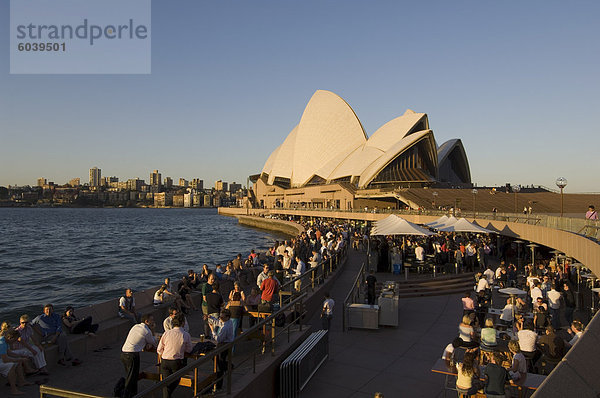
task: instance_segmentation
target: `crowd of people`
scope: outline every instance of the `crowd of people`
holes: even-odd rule
[[[272,308],[278,301],[278,293],[285,279],[296,279],[294,289],[299,290],[303,287],[299,277],[307,270],[341,251],[349,241],[351,232],[349,226],[323,222],[302,223],[306,230],[293,239],[278,242],[261,253],[252,249],[246,258],[240,254],[224,265],[216,265],[213,270],[204,264],[199,272],[190,269],[175,284],[167,277],[153,295],[153,306],[168,308],[168,315],[162,322],[164,333],[158,342],[154,337],[157,330],[154,318],[149,312],[145,314],[137,307],[132,288],[128,288],[119,299],[116,315],[131,322],[132,326],[122,348],[121,359],[126,371],[125,385],[123,396],[128,397],[137,394],[137,376],[139,372],[139,353],[144,350],[158,350],[162,357],[161,371],[165,377],[184,365],[183,358],[191,349],[188,344],[189,329],[188,316],[202,316],[203,334],[215,342],[217,346],[233,341],[236,335],[243,331],[243,322],[246,317],[251,328],[258,320],[249,313],[257,311],[259,306]],[[18,325],[3,321],[0,333],[0,374],[6,377],[13,395],[23,394],[19,387],[31,384],[27,377],[31,375],[48,375],[44,350],[50,345],[56,345],[58,349],[58,364],[64,366],[70,365],[77,366],[82,362],[71,352],[68,334],[84,334],[94,338],[102,326],[94,323],[91,316],[78,317],[73,306],[67,306],[62,314],[55,313],[53,304],[46,304],[41,314],[31,319],[27,313],[20,317]],[[329,298],[322,314],[324,326],[330,326],[334,300]],[[219,374],[223,374],[226,367],[226,359],[222,357],[219,361]],[[202,296],[197,307],[191,292]],[[173,384],[166,390],[169,397],[177,384]],[[222,288],[221,284],[232,288]]]
[[[585,327],[582,320],[574,319],[575,297],[573,293],[574,269],[568,262],[561,266],[552,260],[526,265],[519,273],[514,264],[507,264],[503,261],[494,270],[488,265],[481,268],[475,275],[474,289],[465,293],[462,299],[463,315],[458,327],[458,335],[446,348],[442,356],[448,367],[456,369],[457,376],[456,387],[459,394],[472,394],[481,389],[489,397],[503,397],[508,393],[505,386],[523,384],[528,373],[549,374],[581,336]],[[514,287],[521,290],[509,295],[501,295],[501,288]],[[496,311],[492,310],[492,303],[502,303]]]
[[[293,239],[275,243],[264,252],[259,253],[252,249],[246,258],[239,254],[224,266],[218,265],[212,270],[205,263],[200,273],[189,269],[174,288],[168,277],[154,295],[154,306],[169,305],[168,315],[163,322],[164,333],[156,342],[156,324],[153,318],[140,313],[136,307],[132,290],[128,288],[119,301],[119,316],[131,321],[133,325],[122,348],[121,360],[126,372],[123,397],[129,397],[137,394],[137,380],[135,376],[139,370],[139,352],[155,348],[161,356],[161,374],[166,377],[185,366],[185,355],[192,350],[189,340],[189,325],[187,317],[202,316],[203,333],[218,347],[233,341],[239,333],[243,333],[244,319],[247,318],[249,328],[256,324],[257,318],[252,315],[258,311],[272,311],[278,304],[278,293],[285,278],[293,280],[311,267],[341,251],[348,240],[349,232],[347,227],[321,223],[317,224],[305,224],[305,231]],[[324,329],[330,327],[334,303],[332,299],[326,295],[321,316]],[[225,350],[217,359],[217,389],[221,389],[223,382],[222,377],[228,366],[227,352]],[[201,296],[200,305],[196,307],[191,297],[192,291]],[[170,397],[177,385],[175,381],[166,389],[165,397]],[[298,290],[302,288],[301,280],[297,278],[294,282],[294,289]],[[222,285],[232,286],[225,290]]]

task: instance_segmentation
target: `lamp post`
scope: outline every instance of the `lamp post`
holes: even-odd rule
[[[473,218],[475,218],[476,214],[476,196],[478,192],[477,189],[474,188],[472,191],[473,197]]]
[[[564,209],[564,201],[563,190],[567,185],[567,181],[564,177],[560,177],[556,179],[556,186],[560,188],[561,198],[561,212],[560,216],[563,217]]]
[[[433,198],[432,206],[434,209],[435,211],[436,201],[438,194],[435,190],[432,194]]]
[[[514,212],[516,213],[518,212],[517,201],[517,195],[518,193],[521,189],[520,185],[516,185],[512,187],[514,194]]]

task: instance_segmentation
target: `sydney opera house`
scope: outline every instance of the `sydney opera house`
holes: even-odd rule
[[[258,207],[319,207],[346,209],[369,207],[400,207],[404,205],[398,194],[404,188],[433,186],[446,187],[466,187],[471,185],[470,169],[465,151],[460,139],[452,139],[438,146],[426,114],[408,110],[401,116],[389,121],[368,137],[359,119],[350,106],[339,96],[329,91],[317,90],[309,101],[300,120],[280,146],[275,149],[268,158],[260,174],[252,176],[254,205]]]

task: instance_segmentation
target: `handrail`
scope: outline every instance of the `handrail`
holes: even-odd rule
[[[342,316],[343,314],[342,323],[342,330],[344,333],[347,329],[346,322],[347,324],[347,309],[350,301],[354,301],[355,294],[356,290],[359,290],[361,284],[364,280],[365,267],[365,263],[362,263],[362,265],[358,272],[352,287],[346,297],[343,303],[343,309]]]
[[[44,398],[46,394],[59,397],[66,398],[110,398],[105,396],[99,396],[83,393],[72,391],[67,390],[60,388],[53,387],[44,385],[39,385],[40,398]]]
[[[492,221],[501,221],[535,225],[579,234],[585,227],[589,226],[590,234],[583,235],[595,239],[600,239],[600,231],[593,227],[600,226],[600,221],[590,220],[577,217],[565,217],[543,214],[524,215],[521,213],[503,213],[483,212],[477,211],[474,218],[472,211],[465,211],[456,215],[472,219],[473,218],[484,219]],[[263,209],[272,213],[303,212],[325,213],[370,214],[387,214],[410,215],[437,216],[447,215],[449,211],[433,210],[428,209],[416,210],[380,209],[375,210],[353,209],[305,208],[274,208],[270,209]]]
[[[183,368],[165,378],[161,381],[141,392],[137,394],[134,398],[139,398],[146,397],[158,390],[163,388],[179,379],[187,373],[212,359],[225,351],[229,351],[233,348],[235,344],[243,340],[247,340],[249,335],[260,330],[263,326],[271,323],[277,316],[306,298],[307,294],[305,292],[277,311],[247,330],[244,334],[236,337],[233,341],[211,351],[205,356],[194,361]],[[231,381],[228,377],[227,392],[231,393]],[[87,398],[96,398],[91,396]],[[231,372],[225,372],[229,374]]]

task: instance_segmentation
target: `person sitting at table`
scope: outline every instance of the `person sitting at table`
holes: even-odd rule
[[[584,327],[582,323],[578,320],[574,320],[571,325],[572,326],[568,329],[568,333],[572,336],[573,336],[569,342],[568,343],[569,347],[573,346],[578,340],[581,336],[582,336]]]
[[[476,360],[476,354],[473,352],[466,352],[462,362],[456,364],[457,372],[456,388],[458,393],[461,394],[471,395],[475,394],[480,387],[479,379],[480,375],[478,362]]]
[[[471,313],[475,311],[475,303],[473,299],[471,297],[471,293],[467,291],[462,299],[463,311],[463,317],[464,315],[468,315]]]
[[[536,350],[537,334],[534,330],[534,325],[532,320],[526,319],[524,323],[522,328],[517,332],[517,336],[519,344],[520,350],[527,359],[531,360],[531,365],[533,365],[542,354]]]
[[[445,362],[448,367],[454,366],[454,364],[462,362],[465,354],[467,350],[463,345],[463,341],[460,337],[456,337],[451,343],[447,345],[442,355],[442,358]]]
[[[515,302],[510,298],[508,298],[505,306],[502,310],[502,312],[499,319],[501,323],[507,326],[511,324],[512,323],[514,319],[514,315],[516,311],[515,305],[513,303]]]
[[[163,323],[163,327],[164,331],[171,330],[173,327],[173,320],[179,313],[178,309],[176,307],[172,306],[170,306],[168,312],[169,310],[169,315],[164,319]],[[183,325],[181,326],[180,327],[187,332],[189,332],[189,325],[186,317],[182,314],[183,316]]]
[[[261,296],[257,287],[252,287],[250,295],[246,296],[245,304],[245,308],[246,312],[254,312],[258,311],[258,306],[261,302]],[[253,315],[249,314],[249,326],[251,327],[256,324],[257,320]]]
[[[463,340],[466,347],[472,347],[477,345],[477,343],[473,341],[475,337],[475,332],[471,324],[471,319],[469,315],[465,315],[462,317],[462,321],[459,325],[459,337]]]
[[[69,332],[73,334],[85,334],[94,337],[97,330],[98,330],[99,326],[98,324],[93,324],[92,316],[88,316],[80,320],[75,314],[73,306],[67,306],[63,315],[62,314],[62,319],[63,323]]]
[[[560,337],[556,335],[554,327],[548,324],[545,329],[545,334],[537,338],[537,344],[542,354],[542,355],[537,364],[536,363],[537,368],[541,370],[542,374],[549,374],[556,365],[562,359],[566,352],[566,342]]]
[[[509,375],[513,381],[517,381],[524,377],[527,373],[527,366],[525,357],[521,351],[519,346],[519,342],[515,340],[511,340],[508,344],[508,347],[513,356],[511,367],[509,370]]]
[[[488,398],[494,397],[496,398],[505,397],[505,385],[509,377],[508,371],[501,366],[502,358],[498,352],[493,352],[490,356],[490,360],[486,367],[484,375],[485,377],[485,386],[484,391]]]
[[[497,345],[496,336],[496,329],[494,328],[494,324],[492,318],[486,318],[485,323],[485,327],[481,331],[481,342],[482,346],[487,347],[493,347]]]
[[[545,307],[541,305],[540,305],[534,313],[534,319],[533,323],[534,323],[535,330],[538,334],[542,334],[549,323],[547,311]]]

